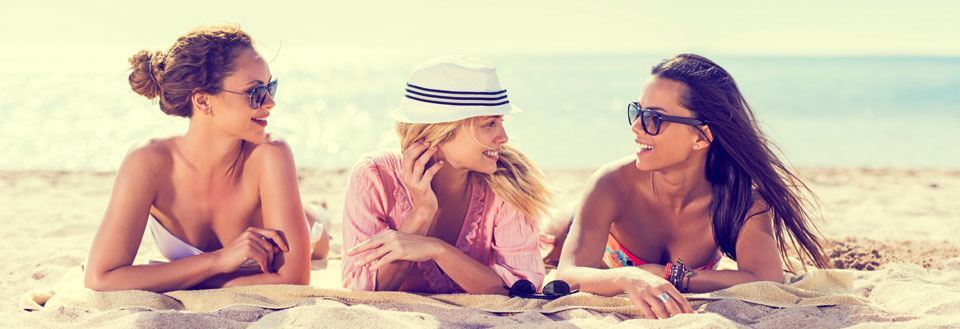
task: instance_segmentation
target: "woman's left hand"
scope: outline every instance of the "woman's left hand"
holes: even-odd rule
[[[347,255],[353,256],[364,252],[371,251],[357,263],[361,266],[366,266],[372,264],[371,270],[375,270],[394,261],[402,260],[416,262],[422,262],[431,260],[442,251],[442,241],[431,237],[401,232],[393,230],[385,230],[362,242],[347,251]]]

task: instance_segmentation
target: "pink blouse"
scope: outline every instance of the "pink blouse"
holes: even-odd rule
[[[471,174],[472,184],[470,202],[455,245],[463,253],[494,270],[508,287],[521,278],[530,280],[538,287],[542,284],[545,274],[544,265],[538,250],[539,228],[519,211],[494,194],[484,180]],[[401,181],[401,154],[395,150],[376,153],[363,158],[354,168],[347,188],[343,216],[343,247],[342,274],[344,288],[372,291],[376,289],[376,272],[356,264],[366,253],[348,257],[345,251],[385,229],[397,229],[407,218],[412,209],[411,202]],[[416,263],[401,286],[401,290],[412,292],[443,293],[463,293],[463,289],[448,276],[432,261]]]

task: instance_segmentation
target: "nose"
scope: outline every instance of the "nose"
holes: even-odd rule
[[[271,110],[276,104],[274,98],[268,92],[260,106],[260,109],[267,111]]]
[[[642,120],[639,118],[633,122],[631,126],[631,131],[636,135],[646,134],[642,127]]]
[[[498,145],[506,144],[509,140],[509,138],[504,127],[500,124],[500,128],[497,134],[494,138],[494,143]]]

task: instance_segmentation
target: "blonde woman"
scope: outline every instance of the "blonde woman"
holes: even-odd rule
[[[525,279],[540,287],[544,277],[544,266],[538,251],[538,227],[535,219],[544,212],[550,195],[537,168],[519,152],[507,145],[508,138],[503,126],[504,115],[520,111],[507,100],[506,90],[501,88],[493,65],[473,58],[441,58],[426,63],[415,69],[407,85],[405,97],[400,107],[392,113],[403,152],[384,151],[365,157],[355,166],[348,186],[343,221],[343,285],[358,290],[396,290],[408,292],[502,294],[518,280]]]

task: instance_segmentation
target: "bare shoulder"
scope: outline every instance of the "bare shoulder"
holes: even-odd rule
[[[296,177],[296,166],[291,148],[285,140],[269,134],[263,143],[256,144],[252,143],[244,143],[246,157],[245,161],[245,171],[262,179],[269,177],[270,180],[275,180],[282,177]]]
[[[624,182],[631,180],[637,170],[634,163],[635,157],[630,156],[612,161],[600,167],[593,173],[588,186],[588,190],[599,192],[618,193],[624,191],[625,186]]]
[[[769,221],[773,219],[773,212],[771,208],[767,202],[758,194],[754,192],[754,202],[750,209],[748,210],[747,215],[747,220],[754,220]]]
[[[264,142],[259,144],[249,143],[244,143],[244,147],[248,148],[247,153],[250,155],[248,161],[253,161],[260,164],[271,163],[284,163],[288,161],[293,162],[293,156],[292,151],[289,145],[285,140],[274,135],[269,134]]]
[[[157,173],[170,165],[171,161],[173,137],[167,138],[156,138],[135,142],[129,149],[121,167],[121,172],[126,171],[131,171],[137,173]]]
[[[773,232],[773,219],[774,221],[773,213],[774,213],[770,207],[762,198],[755,194],[754,203],[748,211],[746,217],[742,230],[747,231],[758,231],[768,233],[768,234]]]

